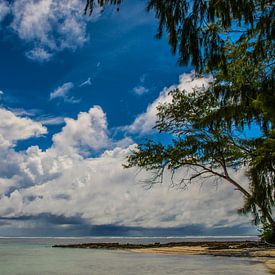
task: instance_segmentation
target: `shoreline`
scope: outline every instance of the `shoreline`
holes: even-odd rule
[[[79,244],[57,245],[51,247],[58,248],[100,249],[115,250],[123,250],[135,253],[153,254],[174,255],[207,255],[212,256],[235,257],[250,257],[257,258],[264,263],[266,267],[271,273],[275,274],[275,247],[262,242],[250,241],[200,241],[198,242],[195,241],[191,242],[178,242],[164,243],[142,244],[137,244],[103,243],[85,243]]]
[[[251,249],[239,249],[235,248],[229,249],[223,249],[215,250],[206,248],[208,247],[198,246],[181,246],[177,247],[173,247],[153,248],[129,249],[128,251],[136,253],[152,254],[173,255],[187,255],[191,256],[202,255],[214,256],[225,257],[241,257],[256,258],[263,263],[270,273],[275,274],[275,248]]]

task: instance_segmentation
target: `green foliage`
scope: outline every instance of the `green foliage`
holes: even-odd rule
[[[196,166],[199,170],[204,169],[204,174],[209,174],[226,176],[223,170],[229,167],[237,168],[241,164],[245,163],[247,159],[247,155],[246,151],[249,150],[243,140],[234,135],[233,131],[217,126],[201,127],[201,121],[205,119],[208,115],[218,107],[218,102],[212,92],[203,89],[197,90],[192,93],[186,93],[185,91],[175,90],[169,93],[173,98],[171,103],[164,103],[158,107],[158,120],[155,128],[160,132],[170,133],[173,137],[172,143],[166,146],[149,140],[144,144],[139,146],[139,150],[129,157],[129,166],[138,166],[143,167],[149,170],[154,169],[162,169],[166,167],[171,170],[175,171],[186,166]]]
[[[84,11],[85,14],[89,13],[91,15],[94,9],[95,4],[97,4],[101,6],[104,6],[106,4],[110,4],[117,5],[121,4],[123,0],[86,0],[86,5]]]
[[[212,69],[220,67],[226,68],[227,59],[225,55],[226,39],[234,35],[235,42],[238,43],[242,41],[253,39],[255,46],[251,52],[256,56],[264,56],[267,48],[271,49],[272,45],[269,43],[273,34],[273,19],[275,9],[271,1],[263,0],[259,1],[249,0],[195,0],[191,1],[181,0],[150,0],[148,3],[148,10],[154,10],[156,16],[159,20],[158,37],[162,36],[163,30],[166,29],[169,35],[169,43],[174,53],[178,50],[180,56],[179,60],[180,64],[187,64],[191,61],[192,65],[200,72],[207,66]]]
[[[183,65],[190,63],[195,67],[196,71],[202,72],[207,65],[209,68],[214,69],[222,67],[225,71],[227,60],[225,54],[225,49],[228,37],[234,35],[234,39],[236,43],[248,40],[253,41],[254,44],[252,52],[256,59],[259,57],[265,57],[266,53],[274,48],[274,43],[271,42],[274,37],[274,19],[275,8],[272,0],[195,0],[191,1],[187,0],[147,0],[147,10],[155,12],[155,16],[159,23],[156,37],[161,38],[165,29],[168,34],[168,41],[174,53],[178,51],[179,55],[179,63]],[[101,5],[110,4],[120,5],[123,0],[87,0],[85,12],[90,11],[91,13],[96,2]]]
[[[271,63],[275,61],[273,56],[263,59],[258,58],[256,65],[251,52],[248,52],[248,48],[250,48],[252,44],[243,42],[239,44],[228,43],[226,48],[227,70],[226,74],[222,69],[215,70],[214,75],[215,75],[214,92],[216,96],[222,98],[220,113],[229,124],[233,122],[238,125],[243,126],[252,122],[253,121],[257,121],[260,125],[262,130],[266,133],[273,127],[275,118],[275,104],[274,79],[272,67]]]
[[[269,243],[273,243],[273,244],[275,243],[274,226],[273,227],[270,225],[269,224],[265,224],[263,227],[263,229],[261,231],[260,238],[264,241],[265,241]]]
[[[257,157],[259,146],[266,139],[262,138],[246,138],[243,130],[236,128],[234,124],[226,127],[222,120],[220,123],[212,120],[220,111],[221,102],[223,101],[223,97],[217,97],[213,90],[213,85],[209,88],[197,89],[190,93],[178,90],[171,91],[172,102],[163,104],[158,106],[158,120],[155,127],[159,132],[169,133],[173,138],[171,143],[165,146],[150,140],[141,145],[128,157],[128,161],[125,167],[131,167],[136,166],[155,171],[155,177],[151,179],[151,183],[156,183],[162,180],[163,174],[166,168],[171,171],[172,175],[181,169],[186,169],[186,177],[180,179],[179,183],[185,187],[194,182],[201,180],[212,178],[213,181],[225,180],[231,184],[244,195],[244,207],[240,209],[240,213],[252,212],[254,215],[254,220],[255,224],[262,223],[273,223],[272,214],[272,208],[274,205],[274,181],[275,175],[267,164],[261,151],[259,159]],[[238,169],[248,167],[247,171],[250,181],[249,189],[245,189],[242,185],[234,180],[231,172]],[[274,163],[269,157],[270,164],[273,168]],[[267,154],[271,154],[268,149]]]
[[[254,43],[244,41],[238,44],[228,43],[226,57],[228,61],[226,74],[222,69],[215,71],[215,82],[211,88],[216,97],[221,99],[219,108],[205,119],[202,123],[202,126],[213,125],[218,125],[225,128],[238,127],[243,130],[253,123],[257,123],[261,130],[262,136],[250,142],[253,148],[248,165],[247,175],[249,179],[251,197],[246,199],[244,206],[241,212],[246,213],[250,212],[254,213],[256,224],[261,222],[264,223],[268,220],[272,223],[272,207],[274,206],[275,164],[275,137],[274,133],[275,119],[275,95],[273,70],[274,56],[268,51],[264,57],[259,57],[255,63],[253,50]],[[262,210],[261,217],[258,214],[255,204],[260,205]]]

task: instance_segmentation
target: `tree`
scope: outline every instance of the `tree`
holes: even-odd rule
[[[106,4],[110,4],[117,5],[121,4],[123,0],[86,0],[86,5],[84,11],[85,14],[89,13],[91,15],[94,9],[94,6],[97,4],[101,6],[104,6]]]
[[[212,73],[214,81],[207,90],[195,92],[189,95],[182,91],[172,91],[173,105],[159,105],[159,118],[155,127],[161,132],[167,132],[173,136],[173,143],[167,146],[150,141],[142,145],[129,158],[127,167],[136,166],[157,171],[155,179],[161,176],[166,167],[173,172],[182,167],[189,167],[196,172],[188,177],[188,183],[199,177],[214,176],[230,182],[244,195],[245,201],[242,212],[254,212],[256,224],[261,222],[271,230],[271,239],[275,240],[275,227],[272,215],[275,198],[275,107],[274,72],[274,21],[275,7],[272,0],[237,0],[148,0],[147,9],[155,12],[155,16],[159,21],[157,37],[161,37],[165,29],[168,34],[168,41],[173,52],[179,54],[179,64],[184,65],[191,63],[198,74],[203,73]],[[236,169],[246,166],[249,183],[248,191],[233,180],[229,172],[229,168]],[[259,125],[259,137],[247,138],[236,136],[238,131],[243,135],[248,125]],[[111,0],[101,1],[100,5],[107,3],[119,5],[122,1]],[[88,0],[86,8],[86,12],[93,9],[94,1]],[[188,110],[193,110],[192,115],[188,114]],[[182,184],[187,181],[182,178]]]
[[[272,206],[274,206],[275,160],[275,133],[274,129],[275,109],[275,97],[273,73],[270,66],[275,59],[267,53],[265,58],[259,57],[256,64],[253,60],[252,52],[247,52],[247,47],[250,47],[249,43],[242,43],[235,45],[227,43],[227,73],[217,69],[215,74],[216,78],[211,89],[215,96],[221,100],[219,107],[203,122],[204,126],[215,124],[227,129],[232,129],[232,127],[239,127],[243,132],[246,126],[257,123],[259,127],[258,138],[248,140],[252,146],[252,155],[246,165],[251,188],[252,199],[246,201],[244,210],[251,210],[254,201],[263,201],[272,216]]]
[[[223,181],[230,183],[237,190],[242,193],[244,200],[244,207],[238,211],[241,213],[253,212],[255,225],[261,223],[269,228],[274,226],[274,221],[272,215],[272,208],[274,205],[274,187],[271,182],[262,184],[254,184],[253,178],[254,176],[253,171],[247,169],[249,174],[250,182],[248,187],[243,186],[234,179],[233,175],[236,170],[241,168],[244,169],[251,166],[255,160],[255,149],[259,142],[259,138],[246,138],[243,131],[234,127],[230,129],[226,127],[221,123],[217,124],[212,122],[208,123],[209,118],[219,111],[221,102],[211,89],[202,88],[189,93],[177,89],[171,92],[172,99],[172,103],[165,103],[158,106],[158,120],[155,127],[160,133],[170,134],[173,138],[170,144],[166,145],[150,140],[143,144],[139,145],[128,158],[126,168],[137,166],[154,172],[154,176],[150,181],[151,185],[161,181],[165,170],[170,170],[172,177],[172,182],[175,173],[179,170],[185,169],[186,177],[180,179],[179,184],[188,187],[188,185],[206,179],[211,179],[216,182]],[[274,241],[274,235],[269,240]],[[269,177],[274,177],[274,174]]]
[[[235,61],[236,56],[243,56],[249,66],[258,68],[259,72],[267,74],[261,91],[257,98],[257,105],[266,110],[273,116],[270,119],[274,125],[275,121],[274,100],[274,94],[270,93],[266,97],[265,86],[273,87],[274,57],[274,41],[275,27],[274,23],[275,7],[273,0],[197,0],[191,1],[187,0],[147,0],[147,11],[154,11],[156,17],[159,21],[158,31],[156,36],[160,39],[165,29],[168,34],[168,41],[174,54],[178,51],[180,64],[185,65],[191,62],[197,73],[210,72],[215,76],[219,74],[220,81],[228,76],[228,66]],[[106,4],[112,4],[119,5],[124,1],[120,0],[88,0],[85,9],[85,13],[92,12],[96,3],[102,6]],[[228,52],[228,45],[231,45],[231,56]],[[230,92],[227,97],[235,96],[234,92]]]
[[[262,224],[266,232],[265,237],[270,241],[275,242],[275,224],[272,214],[272,209],[275,204],[275,190],[274,186],[275,172],[275,146],[273,117],[275,101],[272,76],[266,73],[266,61],[258,60],[258,67],[251,63],[250,58],[242,54],[242,50],[228,43],[227,48],[228,65],[226,74],[223,70],[216,70],[215,78],[207,89],[197,90],[190,94],[183,91],[176,90],[170,93],[173,99],[171,104],[163,104],[158,107],[158,120],[155,127],[160,133],[169,133],[173,137],[173,141],[168,147],[150,140],[140,146],[129,157],[127,167],[136,166],[155,171],[155,175],[152,184],[162,177],[163,172],[167,169],[171,171],[173,175],[178,169],[185,168],[191,169],[192,173],[187,174],[187,178],[181,180],[181,184],[192,183],[198,179],[202,180],[210,177],[223,180],[230,183],[244,195],[244,205],[240,213],[253,212],[255,224]],[[247,189],[233,179],[232,173],[239,168],[245,169],[249,184]],[[253,137],[246,137],[246,128],[251,125],[258,128],[257,135]],[[260,105],[257,101],[259,96],[262,100]]]
[[[154,11],[155,15],[159,22],[157,37],[161,37],[165,28],[167,30],[169,41],[171,48],[174,53],[178,50],[180,58],[179,59],[180,64],[186,65],[190,61],[197,71],[201,71],[207,66],[214,69],[223,65],[226,69],[226,64],[225,49],[229,35],[234,35],[234,39],[237,43],[248,39],[253,42],[253,54],[256,59],[260,56],[265,57],[267,52],[272,50],[274,44],[270,41],[274,36],[274,19],[275,8],[272,0],[195,0],[191,1],[187,0],[147,0],[147,11]],[[102,6],[106,4],[112,4],[119,5],[124,1],[120,0],[88,0],[85,9],[85,13],[92,12],[96,3]]]

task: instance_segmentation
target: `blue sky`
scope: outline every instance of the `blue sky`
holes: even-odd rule
[[[198,186],[193,186],[186,192],[170,188],[168,174],[165,183],[147,192],[139,182],[150,175],[145,173],[137,174],[136,170],[124,170],[121,165],[136,143],[149,136],[159,137],[150,130],[154,124],[157,103],[169,101],[168,91],[176,87],[187,89],[207,83],[207,78],[193,80],[192,67],[178,67],[177,56],[172,55],[165,37],[160,40],[155,39],[157,23],[152,13],[145,12],[145,1],[125,1],[118,13],[115,7],[108,7],[103,11],[98,7],[90,18],[82,15],[83,1],[79,0],[58,1],[54,0],[30,0],[14,1],[0,0],[0,122],[0,147],[2,151],[0,174],[0,235],[63,235],[116,234],[121,231],[125,234],[185,235],[218,233],[223,234],[250,234],[255,232],[249,225],[248,218],[238,216],[235,212],[240,203],[240,197],[231,187],[221,183],[218,189]],[[241,179],[245,178],[241,171],[235,176]],[[211,199],[218,196],[221,200]]]

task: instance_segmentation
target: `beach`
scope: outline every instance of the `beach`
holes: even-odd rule
[[[64,245],[54,245],[55,248],[85,249],[102,250],[115,250],[128,251],[134,253],[151,254],[193,256],[207,256],[224,257],[247,258],[255,258],[265,264],[270,273],[275,273],[275,247],[271,244],[259,241],[215,241],[202,241],[180,242],[160,243],[158,242],[149,244],[121,243],[116,242],[102,243],[93,242],[93,243],[68,244]]]
[[[248,248],[237,249],[239,248],[226,249],[212,250],[205,246],[178,246],[174,247],[151,248],[131,249],[130,251],[138,253],[153,254],[176,255],[210,255],[214,256],[233,257],[254,257],[262,261],[271,273],[275,274],[275,248],[257,249],[253,248],[247,249]]]
[[[87,238],[66,238],[0,238],[0,262],[1,270],[0,274],[5,274],[14,275],[59,274],[74,275],[72,274],[115,275],[138,275],[142,274],[147,275],[163,275],[167,274],[182,275],[211,275],[215,274],[232,275],[259,275],[270,274],[268,267],[272,265],[272,258],[256,257],[232,257],[216,256],[203,254],[197,255],[201,251],[206,249],[202,246],[196,245],[196,249],[191,246],[187,247],[154,248],[145,250],[127,249],[101,249],[59,248],[51,248],[55,244],[66,245],[70,244],[105,243],[114,243],[148,245],[153,242],[163,244],[183,241],[188,242],[195,241],[196,244],[202,239],[192,238],[127,238],[120,237],[112,238],[101,237],[95,238],[91,237]],[[263,262],[268,260],[266,266]]]

